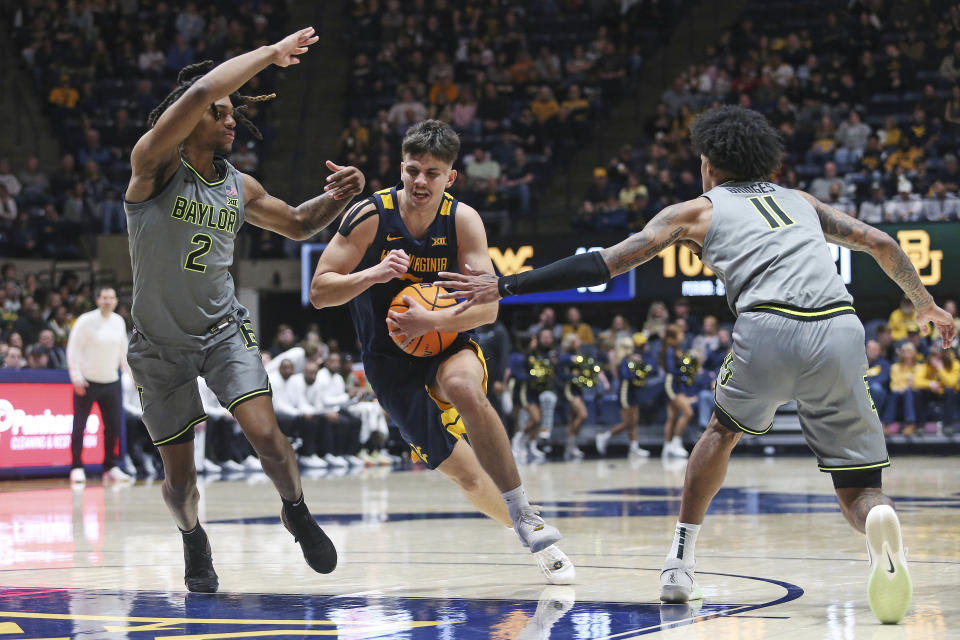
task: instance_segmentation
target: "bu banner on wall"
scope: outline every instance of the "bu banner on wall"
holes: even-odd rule
[[[71,438],[73,422],[73,387],[65,371],[32,371],[21,370],[0,372],[0,477],[67,470],[71,463]],[[82,461],[86,465],[101,465],[104,457],[102,420],[99,407],[95,404],[87,420],[83,441]]]

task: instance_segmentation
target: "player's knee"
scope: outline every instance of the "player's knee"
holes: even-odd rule
[[[456,376],[449,379],[444,382],[442,387],[447,399],[459,409],[468,409],[472,407],[479,407],[486,401],[486,397],[481,386],[471,379],[465,376]]]
[[[182,504],[187,502],[193,495],[197,494],[197,482],[195,470],[191,473],[171,473],[166,469],[162,492],[167,503]]]
[[[721,424],[714,414],[708,423],[704,436],[708,436],[719,440],[724,444],[731,446],[735,445],[739,440],[742,434],[740,431],[734,431]]]

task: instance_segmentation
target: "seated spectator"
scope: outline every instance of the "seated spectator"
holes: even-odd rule
[[[912,193],[913,187],[912,183],[902,176],[897,185],[897,197],[886,202],[884,209],[885,220],[892,223],[903,222],[913,222],[918,220],[922,209],[923,203],[921,199],[918,195]]]
[[[11,171],[9,161],[5,158],[0,158],[0,185],[4,186],[9,194],[14,197],[17,197],[21,190],[22,186],[20,180]]]
[[[40,170],[39,165],[39,160],[35,155],[27,158],[24,169],[19,175],[19,180],[22,186],[21,197],[26,205],[44,204],[49,197],[50,187],[50,180],[46,173]]]
[[[883,416],[884,432],[888,434],[896,434],[900,432],[900,425],[896,418],[901,417],[905,423],[903,430],[903,435],[915,435],[917,417],[914,387],[914,383],[920,376],[919,369],[924,367],[916,362],[916,348],[910,343],[904,343],[898,351],[899,361],[891,365],[890,378],[890,393],[887,399]]]
[[[64,348],[56,343],[56,338],[53,329],[48,327],[41,330],[38,336],[37,344],[46,351],[49,359],[48,364],[49,368],[54,369],[66,369],[66,356]]]
[[[841,123],[836,136],[837,142],[841,147],[850,151],[859,156],[865,148],[871,132],[870,126],[863,122],[857,110],[851,110],[849,114],[848,119]]]
[[[79,100],[80,96],[79,92],[72,83],[69,74],[61,74],[59,83],[51,88],[47,98],[48,103],[60,109],[67,110],[73,110],[76,106]]]
[[[46,350],[37,344],[31,344],[26,350],[26,368],[36,370],[45,370],[49,368],[49,356]]]
[[[341,357],[339,353],[331,353],[317,375],[318,384],[317,393],[312,402],[315,407],[322,410],[324,428],[330,429],[333,435],[333,457],[345,460],[348,465],[365,465],[357,456],[361,448],[360,436],[361,420],[347,412],[347,407],[352,403],[350,395],[346,391],[346,384],[341,372]]]
[[[890,363],[883,355],[880,343],[875,340],[869,340],[866,344],[866,352],[868,367],[866,376],[868,388],[876,410],[880,416],[884,416],[884,411],[890,379]]]
[[[830,186],[828,198],[823,202],[839,210],[844,212],[853,217],[856,217],[856,206],[854,202],[845,195],[845,186],[842,182],[838,183],[834,182]]]
[[[582,95],[582,91],[579,85],[573,84],[567,90],[566,96],[560,104],[560,108],[568,112],[570,120],[579,123],[585,122],[590,117],[590,103]]]
[[[595,345],[595,337],[592,329],[590,325],[582,321],[581,313],[577,307],[571,307],[567,310],[566,317],[567,322],[562,325],[561,330],[561,338],[569,334],[577,335],[582,345]]]
[[[456,129],[461,132],[474,134],[479,133],[477,115],[478,104],[474,96],[473,92],[469,87],[465,87],[459,94],[453,108],[453,123]]]
[[[619,313],[614,315],[608,328],[600,331],[596,337],[599,344],[599,348],[604,352],[613,348],[615,341],[619,338],[632,337],[633,331],[624,315]]]
[[[456,101],[459,94],[459,89],[453,81],[452,71],[447,71],[439,75],[436,82],[431,87],[429,93],[429,102],[432,104],[439,104],[441,96],[445,99],[444,104],[451,104]]]
[[[149,477],[154,477],[157,472],[156,458],[158,454],[142,420],[142,408],[139,393],[136,385],[129,373],[123,372],[121,376],[122,398],[122,405],[125,416],[125,427],[126,457],[130,459],[125,466],[132,473],[138,475],[142,473]]]
[[[690,304],[688,299],[684,297],[680,297],[673,302],[674,322],[680,321],[691,341],[693,336],[701,332],[702,322],[697,316],[691,314]],[[685,350],[688,346],[685,341],[682,346]]]
[[[926,433],[937,433],[937,423],[953,426],[958,420],[958,391],[960,391],[960,364],[951,350],[931,352],[925,365],[919,367],[913,387],[919,391]]]
[[[960,200],[955,193],[948,193],[945,186],[942,181],[938,180],[933,183],[931,196],[922,200],[921,217],[926,220],[933,222],[948,221],[952,221],[960,219]]]
[[[829,198],[831,185],[835,184],[839,184],[842,189],[845,185],[844,181],[837,176],[837,166],[833,161],[827,161],[824,166],[824,175],[816,178],[812,182],[809,189],[810,194],[821,201],[825,201]]]
[[[536,178],[523,147],[517,147],[514,151],[514,159],[500,178],[500,191],[514,203],[515,203],[511,210],[524,220],[529,216],[531,207],[531,186]]]
[[[3,361],[3,368],[8,369],[17,370],[22,369],[25,365],[25,361],[22,354],[22,348],[11,344],[7,348]]]
[[[863,202],[860,206],[859,219],[869,224],[874,225],[883,223],[885,219],[886,194],[882,184],[878,182],[873,182],[870,191],[870,199]]]
[[[887,323],[890,333],[890,337],[893,342],[899,342],[907,338],[907,332],[908,326],[916,326],[916,312],[913,303],[907,296],[902,296],[899,307],[891,312]]]
[[[387,117],[388,122],[393,126],[396,133],[401,134],[413,124],[426,119],[427,111],[425,105],[414,98],[413,92],[406,87],[401,93],[400,101],[392,106],[388,112]]]
[[[549,86],[544,85],[540,87],[534,100],[530,102],[529,107],[534,115],[540,123],[544,123],[554,118],[558,113],[560,108]]]
[[[464,157],[465,172],[468,179],[470,188],[482,194],[497,193],[497,183],[501,174],[501,168],[498,162],[492,158],[482,147],[476,147],[471,157]]]
[[[650,304],[642,330],[643,333],[652,341],[656,339],[662,339],[669,323],[669,312],[665,303],[661,301],[655,301]]]
[[[900,139],[897,150],[890,154],[885,161],[884,166],[886,172],[891,173],[898,169],[902,170],[909,173],[915,171],[918,163],[923,159],[923,151],[912,144],[910,138],[904,135]]]
[[[495,83],[491,82],[484,83],[483,94],[478,103],[477,110],[477,117],[481,121],[484,131],[493,132],[500,130],[509,119],[510,113],[510,107],[508,103],[500,94]]]
[[[96,217],[102,225],[102,233],[106,235],[117,233],[127,233],[126,215],[116,187],[108,187],[105,192],[103,201],[99,202],[96,206]]]
[[[953,84],[960,82],[960,40],[956,40],[953,45],[952,52],[943,57],[939,66],[939,75],[947,82]]]

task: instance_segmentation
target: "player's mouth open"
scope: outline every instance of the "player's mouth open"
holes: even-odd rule
[[[422,202],[428,200],[430,196],[429,192],[421,191],[415,191],[413,192],[413,196],[416,201]]]

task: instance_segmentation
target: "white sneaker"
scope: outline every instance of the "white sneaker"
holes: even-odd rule
[[[689,454],[683,445],[682,440],[679,436],[675,436],[670,442],[672,455],[675,455],[679,457],[687,458]]]
[[[551,545],[534,554],[537,563],[547,582],[554,584],[573,584],[576,575],[575,566],[561,549],[555,545]]]
[[[124,457],[124,467],[131,470],[132,475],[136,475],[136,466],[133,461],[130,455],[126,454]]]
[[[249,470],[258,471],[262,471],[262,464],[256,456],[251,455],[244,459],[241,463],[244,469]]]
[[[401,463],[404,460],[399,456],[393,455],[388,452],[387,449],[382,449],[377,453],[385,462],[384,464],[394,465],[393,464]]]
[[[82,468],[74,468],[70,470],[69,478],[71,483],[76,484],[84,484],[86,481],[85,470]]]
[[[563,457],[565,461],[582,460],[585,454],[579,448],[575,447],[566,447],[564,451]]]
[[[204,459],[202,472],[211,474],[218,473],[222,471],[222,467],[208,459]]]
[[[108,471],[103,474],[102,479],[104,483],[124,483],[133,481],[132,477],[126,473],[118,466],[114,466]]]
[[[225,470],[234,472],[241,471],[245,470],[247,468],[244,465],[232,459],[228,459],[221,464],[221,467]]]
[[[606,454],[608,442],[611,437],[611,433],[608,431],[604,431],[599,433],[595,435],[595,443],[598,454],[602,456]]]
[[[347,462],[343,457],[334,455],[330,453],[328,453],[323,456],[323,458],[327,463],[329,467],[345,468],[349,466]]]
[[[693,600],[703,599],[699,586],[695,583],[694,568],[686,566],[682,561],[676,558],[667,558],[660,579],[661,584],[660,601],[674,603],[683,603]]]
[[[323,469],[328,467],[327,461],[316,454],[312,454],[314,455],[303,457],[300,460],[301,464],[308,468],[319,469]]]
[[[546,454],[538,448],[536,440],[530,440],[527,447],[530,456],[533,462],[542,462],[546,460]]]
[[[362,467],[366,467],[364,460],[357,456],[352,455],[348,455],[344,457],[349,466]]]
[[[871,571],[868,583],[868,601],[872,611],[879,621],[885,624],[895,624],[902,620],[906,613],[912,598],[912,581],[907,566],[898,516],[890,505],[877,505],[872,508],[868,514],[865,525],[867,548],[870,559]]]
[[[529,548],[532,553],[536,553],[559,541],[562,536],[557,528],[546,524],[536,511],[530,509],[522,512],[519,518],[513,521],[513,527],[525,547]]]
[[[378,458],[373,454],[364,449],[358,453],[357,457],[363,462],[365,466],[375,466],[379,464]]]
[[[640,447],[637,441],[631,441],[629,447],[628,454],[629,456],[646,458],[651,456],[650,451]]]

